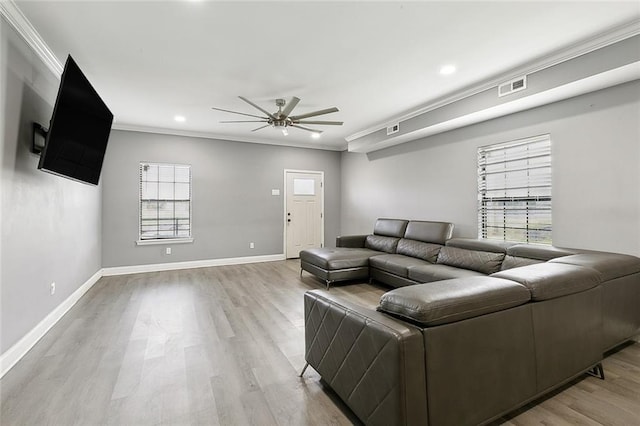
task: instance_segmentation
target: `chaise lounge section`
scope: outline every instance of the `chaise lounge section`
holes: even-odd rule
[[[370,278],[384,280],[399,286],[417,283],[408,279],[406,267],[424,265],[434,262],[442,246],[452,235],[454,225],[444,222],[422,221],[412,221],[397,219],[377,219],[373,234],[337,237],[336,248],[320,248],[304,250],[300,253],[301,274],[306,271],[325,281],[327,288],[334,282]],[[376,261],[371,260],[375,255]],[[385,269],[386,264],[390,270]]]

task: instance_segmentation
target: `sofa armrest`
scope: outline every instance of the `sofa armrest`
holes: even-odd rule
[[[365,242],[367,235],[351,235],[349,236],[338,236],[336,239],[336,247],[359,248],[365,248]]]
[[[305,313],[305,359],[365,424],[396,425],[424,424],[427,418],[426,389],[423,337],[419,328],[385,315],[374,310],[345,301],[326,291],[315,290],[306,292],[304,297]]]

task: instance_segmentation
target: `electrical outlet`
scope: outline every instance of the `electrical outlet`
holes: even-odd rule
[[[167,255],[171,255],[172,251],[171,247],[167,247],[165,250],[165,254]]]
[[[250,249],[254,249],[255,247],[255,246],[254,242],[250,242],[249,247]]]
[[[53,281],[50,285],[50,294],[53,295],[55,294],[56,288],[56,283],[54,282]]]

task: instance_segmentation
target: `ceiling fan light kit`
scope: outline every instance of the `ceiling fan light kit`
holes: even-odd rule
[[[313,138],[317,138],[323,131],[306,126],[309,125],[343,125],[342,121],[305,120],[305,119],[340,111],[334,107],[302,114],[295,116],[290,115],[301,100],[295,96],[288,102],[281,98],[275,100],[275,103],[278,108],[277,112],[271,113],[243,96],[239,96],[240,99],[252,106],[265,115],[261,116],[213,107],[212,109],[225,112],[247,116],[260,119],[258,120],[243,120],[221,121],[221,123],[266,123],[252,130],[252,132],[268,127],[281,130],[284,136],[288,136],[288,127],[298,128],[312,133]]]

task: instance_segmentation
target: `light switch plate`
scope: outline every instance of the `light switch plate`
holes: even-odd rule
[[[278,189],[272,189],[271,194],[274,196],[279,196],[280,194],[280,190]]]

